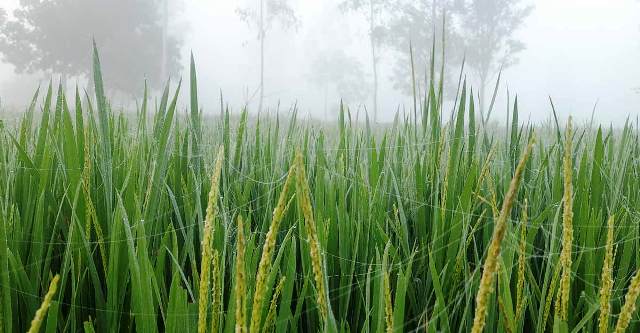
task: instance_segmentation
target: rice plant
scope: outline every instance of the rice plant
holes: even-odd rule
[[[538,124],[519,122],[517,99],[509,105],[510,124],[497,125],[489,122],[490,110],[481,110],[466,82],[460,82],[453,111],[443,101],[442,84],[433,79],[410,115],[398,114],[392,124],[370,124],[366,115],[341,106],[335,122],[320,124],[302,118],[294,107],[289,114],[252,115],[246,108],[237,113],[222,102],[218,113],[200,111],[193,58],[186,95],[182,82],[168,84],[156,100],[145,88],[134,112],[117,109],[106,99],[98,54],[94,51],[93,94],[48,86],[40,88],[19,120],[4,122],[0,133],[0,331],[89,332],[412,332],[582,332],[640,331],[636,302],[640,289],[640,214],[640,142],[636,123],[628,122],[617,128],[578,123],[566,127],[556,119]]]

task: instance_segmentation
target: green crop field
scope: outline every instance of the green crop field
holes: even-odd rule
[[[558,121],[556,115],[544,124],[531,124],[518,117],[517,101],[512,101],[507,124],[490,125],[464,82],[460,84],[453,112],[444,109],[442,82],[432,82],[412,111],[385,125],[370,124],[361,113],[359,122],[345,105],[334,122],[315,124],[298,117],[295,110],[285,116],[249,116],[247,110],[235,117],[222,102],[219,111],[206,116],[199,110],[194,62],[188,84],[169,84],[159,99],[140,99],[134,116],[111,107],[105,96],[98,55],[94,49],[94,94],[43,87],[17,121],[3,121],[0,133],[0,332],[319,332],[638,332],[640,324],[636,303],[640,290],[640,142],[637,125],[630,122],[619,128],[603,128],[596,124]],[[187,102],[186,112],[181,110],[179,100]]]

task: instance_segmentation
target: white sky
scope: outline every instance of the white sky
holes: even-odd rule
[[[627,115],[636,118],[640,113],[640,95],[633,90],[640,85],[640,1],[628,0],[544,0],[535,2],[536,9],[520,33],[521,38],[527,45],[527,49],[520,56],[520,65],[508,70],[506,77],[511,90],[517,92],[525,107],[523,111],[531,113],[534,118],[550,113],[546,96],[551,96],[560,114],[589,117],[595,102],[599,100],[595,115],[601,122],[624,121]]]
[[[534,122],[546,119],[551,115],[547,96],[552,97],[560,116],[564,118],[570,114],[577,118],[589,119],[594,103],[599,100],[595,118],[604,123],[613,122],[620,123],[628,116],[635,119],[640,113],[640,93],[633,90],[640,87],[640,0],[540,0],[532,2],[536,7],[517,35],[526,45],[527,49],[519,54],[519,64],[504,71],[501,93],[508,88],[512,94],[518,93],[523,120],[529,115]],[[247,101],[256,108],[258,97],[253,96],[259,81],[259,61],[256,34],[239,20],[235,9],[247,3],[243,0],[192,0],[185,2],[176,26],[189,28],[181,30],[186,34],[183,60],[187,69],[189,49],[193,50],[197,63],[201,102],[206,111],[217,112],[219,107],[219,90],[236,110]],[[315,53],[325,49],[342,49],[360,59],[365,70],[369,71],[369,57],[365,22],[356,15],[343,16],[335,11],[337,0],[290,0],[302,23],[296,32],[282,32],[275,29],[267,41],[265,81],[266,104],[273,105],[280,101],[283,109],[297,101],[303,112],[322,113],[323,99],[317,88],[309,83],[310,61]],[[389,78],[392,53],[384,53],[381,65],[380,110],[382,117],[390,119],[400,103],[408,105],[409,98],[393,90]],[[26,104],[29,94],[20,95],[15,88],[17,82],[35,87],[37,78],[17,78],[12,72],[11,66],[0,64],[0,97],[15,103],[22,98]],[[496,116],[500,118],[504,114],[506,95],[500,94]],[[0,0],[4,7],[16,5],[17,0]],[[340,97],[330,96],[330,105],[336,105]]]

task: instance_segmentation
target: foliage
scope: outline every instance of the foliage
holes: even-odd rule
[[[292,28],[296,30],[300,23],[292,7],[289,5],[288,0],[259,0],[257,6],[249,6],[242,8],[237,8],[236,12],[242,21],[246,22],[249,26],[257,31],[257,36],[260,46],[260,75],[259,73],[260,80],[258,88],[260,93],[259,98],[258,113],[262,113],[265,91],[264,75],[265,67],[265,41],[267,33],[275,23],[279,23],[282,29],[287,30]]]
[[[459,72],[458,70],[463,62],[472,70],[480,91],[483,95],[487,83],[498,70],[512,65],[517,62],[517,54],[524,49],[524,44],[515,37],[515,33],[527,16],[531,13],[532,7],[523,5],[519,0],[393,0],[379,3],[378,23],[373,31],[378,42],[394,51],[394,60],[393,77],[394,87],[408,94],[412,94],[413,88],[410,72],[406,69],[413,67],[408,45],[412,45],[414,56],[412,61],[419,78],[429,73],[430,62],[446,59],[443,69],[444,79],[451,84],[446,89],[454,92]],[[446,53],[445,57],[436,57],[431,53],[435,48]],[[348,3],[361,8],[365,2],[360,0],[349,0]],[[438,80],[441,73],[435,72],[433,76]],[[436,68],[442,68],[442,64],[436,64]],[[484,106],[484,98],[481,98],[481,106]]]
[[[274,24],[280,24],[282,28],[286,30],[292,28],[296,28],[300,23],[293,9],[286,0],[260,0],[263,12],[261,19],[260,6],[257,7],[249,6],[238,8],[236,11],[241,20],[245,22],[251,27],[255,29],[258,33],[257,38],[259,39],[269,31],[272,29]]]
[[[378,0],[371,0],[367,1],[359,0],[343,0],[339,6],[343,11],[351,11],[360,12],[364,14],[369,25],[368,33],[369,37],[369,43],[373,82],[372,88],[373,94],[373,114],[374,122],[377,122],[378,110],[378,71],[379,53],[378,49],[382,39],[382,22],[380,16],[383,9],[384,1]]]
[[[296,29],[300,23],[293,8],[289,4],[287,0],[259,0],[257,6],[250,6],[236,9],[236,12],[242,21],[246,22],[249,26],[257,31],[257,37],[260,42],[260,85],[257,87],[260,92],[258,108],[258,113],[262,113],[262,106],[264,103],[264,79],[265,59],[264,52],[267,33],[273,27],[274,23],[279,23],[284,30]]]
[[[339,98],[343,100],[347,103],[351,103],[361,101],[367,96],[366,84],[363,84],[366,78],[362,65],[358,60],[353,57],[349,56],[342,50],[335,50],[332,52],[321,52],[316,54],[313,58],[311,68],[312,72],[309,75],[312,82],[320,88],[325,89],[333,88],[339,94]]]
[[[40,1],[21,1],[19,7],[13,13],[13,17],[4,21],[0,12],[0,52],[4,61],[13,64],[18,72],[32,73],[42,71],[67,77],[78,76],[88,76],[91,60],[84,51],[90,45],[92,38],[105,48],[102,56],[109,60],[105,78],[110,88],[125,92],[130,92],[141,87],[139,78],[147,78],[151,87],[159,87],[167,78],[161,76],[163,45],[163,1],[143,0],[115,0],[111,1],[91,0],[44,0]],[[182,40],[176,36],[166,35],[166,74],[177,74],[181,69],[181,54]]]
[[[511,66],[517,63],[517,54],[525,49],[525,45],[515,37],[515,33],[532,10],[533,6],[523,6],[520,0],[475,0],[465,2],[465,8],[461,16],[461,34],[464,38],[465,54],[469,66],[475,73],[480,86],[480,93],[484,94],[487,81],[500,70]],[[486,102],[483,95],[479,103],[484,107]]]
[[[431,61],[444,60],[441,56],[435,57],[431,52],[435,49],[446,52],[445,82],[455,83],[457,78],[456,68],[460,68],[464,54],[463,39],[458,29],[455,18],[461,14],[463,9],[458,0],[420,0],[416,1],[406,0],[396,0],[387,5],[388,14],[380,33],[384,45],[393,51],[395,56],[392,78],[395,88],[407,94],[412,94],[412,85],[410,73],[411,65],[411,56],[408,51],[411,43],[414,55],[414,69],[422,83],[429,69]],[[454,86],[448,85],[447,91],[455,90]],[[436,64],[437,69],[444,64]],[[442,73],[436,72],[435,77]],[[446,47],[442,41],[446,40]]]

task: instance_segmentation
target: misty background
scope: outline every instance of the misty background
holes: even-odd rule
[[[114,103],[125,109],[142,96],[144,81],[157,93],[169,76],[175,84],[179,78],[188,79],[190,51],[194,54],[198,74],[199,100],[205,113],[219,113],[221,95],[235,112],[247,105],[251,113],[285,111],[295,104],[301,112],[319,118],[334,119],[341,99],[353,109],[365,110],[380,121],[390,121],[398,110],[409,112],[413,108],[412,74],[418,95],[424,94],[425,81],[430,80],[429,65],[435,35],[435,80],[439,79],[443,22],[445,31],[445,90],[454,98],[461,66],[464,58],[464,76],[486,110],[500,69],[502,73],[493,119],[502,120],[505,116],[507,97],[512,102],[517,93],[521,118],[542,121],[551,116],[550,95],[561,118],[571,115],[582,120],[590,119],[595,106],[594,118],[601,123],[620,123],[629,117],[635,120],[640,113],[640,1],[636,0],[327,0],[232,0],[216,1],[194,0],[112,0],[0,0],[0,112],[23,110],[38,86],[60,81],[69,89],[87,86],[91,60],[91,41],[94,37],[100,51],[105,83]]]

